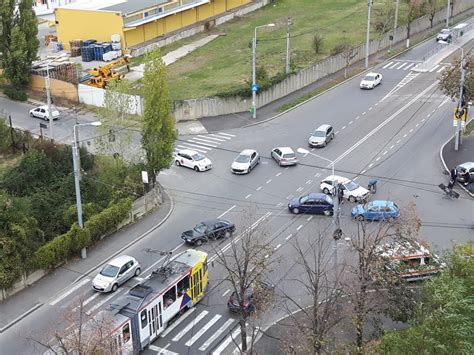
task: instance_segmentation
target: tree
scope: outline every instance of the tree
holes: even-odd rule
[[[350,45],[346,45],[342,53],[343,56],[345,61],[344,74],[344,78],[347,78],[347,70],[355,56],[357,55],[357,48],[354,46]]]
[[[317,34],[313,36],[312,43],[312,47],[315,53],[318,54],[320,53],[321,47],[322,49],[324,39],[323,38],[320,34]]]
[[[298,338],[291,342],[291,347],[299,353],[321,354],[327,352],[326,347],[330,332],[345,316],[340,310],[340,282],[339,278],[343,270],[333,270],[331,247],[332,240],[323,231],[319,231],[315,238],[312,234],[302,245],[297,235],[292,245],[296,252],[296,264],[302,269],[298,279],[294,280],[309,298],[310,302],[310,307],[301,302],[301,294],[295,297],[285,293],[284,297],[288,302],[287,309],[291,322],[291,327],[297,329]],[[296,307],[298,313],[292,312],[291,307]]]
[[[240,328],[240,333],[241,341],[240,350],[242,354],[251,353],[258,329],[255,325],[251,326],[251,344],[248,344],[247,339],[248,329],[250,325],[249,322],[257,319],[259,314],[271,305],[271,290],[268,290],[268,284],[265,278],[275,260],[271,258],[273,250],[265,240],[267,235],[265,231],[259,226],[249,226],[237,237],[232,237],[228,250],[216,249],[216,261],[225,270],[226,276],[226,280],[230,283],[232,291],[238,304],[237,307],[237,315]],[[253,290],[253,306],[247,307],[249,290]],[[250,214],[245,220],[249,220]]]
[[[430,23],[430,28],[433,28],[433,24],[434,18],[439,8],[437,5],[438,1],[436,0],[425,0],[424,5],[423,3],[424,8],[424,12],[428,15]]]
[[[393,2],[386,2],[382,8],[375,8],[375,21],[373,26],[377,34],[379,49],[381,44],[381,43],[385,36],[393,27],[395,11],[394,4]]]
[[[406,3],[408,8],[407,17],[407,49],[409,46],[410,37],[411,31],[411,25],[414,20],[419,17],[423,14],[423,6],[424,0],[405,0]]]
[[[159,48],[147,54],[143,80],[144,84],[143,88],[145,105],[143,123],[142,146],[146,153],[146,160],[153,187],[155,183],[157,173],[163,169],[168,168],[172,162],[174,147],[174,141],[177,135],[176,132],[174,118],[171,111],[171,104],[169,98],[165,64],[161,58]]]
[[[460,59],[454,60],[454,62],[452,67],[444,71],[441,76],[439,86],[442,92],[454,100],[459,100],[460,88],[460,78],[461,74],[460,69]],[[474,100],[474,56],[471,55],[465,58],[465,71],[464,92],[463,90],[464,97],[464,101],[467,102]]]

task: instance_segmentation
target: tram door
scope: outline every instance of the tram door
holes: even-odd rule
[[[202,287],[202,269],[200,269],[194,273],[191,278],[192,283],[191,287],[192,295],[193,302],[196,302],[196,298],[199,298],[203,292]]]
[[[154,340],[158,335],[161,331],[162,326],[163,328],[162,317],[162,303],[161,301],[157,303],[159,304],[155,304],[152,308],[148,310],[149,325],[150,337],[150,342]]]

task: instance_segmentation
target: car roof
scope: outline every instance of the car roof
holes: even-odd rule
[[[330,175],[324,179],[322,180],[335,180],[336,182],[343,183],[350,181],[350,179],[348,178],[336,175]]]
[[[125,264],[130,261],[135,260],[133,257],[125,255],[121,255],[113,259],[106,264],[119,267],[124,265]]]
[[[293,149],[290,147],[277,147],[273,149],[278,149],[283,153],[294,153]]]
[[[203,221],[200,223],[207,225],[212,225],[216,223],[217,222],[231,223],[229,221],[224,219],[220,219],[216,218],[217,219],[214,219]]]
[[[380,207],[394,207],[394,203],[393,201],[383,200],[376,200],[369,202],[369,205]]]
[[[190,155],[199,154],[198,152],[193,150],[187,149],[181,149],[183,150],[179,150],[178,153],[186,154]]]
[[[369,72],[371,73],[367,73],[366,76],[372,76],[381,75],[379,73],[373,72]]]
[[[326,194],[322,193],[310,193],[307,195],[311,198],[323,200],[327,200],[328,198],[328,196]]]
[[[325,131],[329,128],[333,126],[330,125],[328,124],[324,124],[320,126],[315,130],[318,131]]]
[[[440,31],[441,32],[451,32],[451,29],[450,29],[445,28]]]
[[[239,155],[250,155],[255,152],[257,151],[253,149],[246,149],[242,151]]]
[[[470,169],[470,168],[474,167],[474,162],[464,162],[466,163],[459,164],[458,167],[462,167],[466,169]]]

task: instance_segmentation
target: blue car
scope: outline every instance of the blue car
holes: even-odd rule
[[[390,201],[382,200],[375,200],[364,205],[360,204],[353,208],[351,214],[354,218],[360,221],[367,220],[375,221],[378,220],[386,220],[390,221],[399,217],[400,213],[398,206],[394,202]]]
[[[333,214],[333,201],[331,197],[323,193],[311,193],[298,198],[294,198],[288,205],[288,208],[292,213],[297,214],[302,213],[323,214],[329,216]]]

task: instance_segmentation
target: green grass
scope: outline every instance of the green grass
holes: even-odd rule
[[[173,100],[179,100],[213,96],[246,84],[251,76],[251,50],[250,45],[256,26],[275,22],[276,27],[258,29],[257,65],[264,67],[271,77],[283,71],[285,65],[287,18],[291,17],[293,24],[291,30],[291,63],[298,69],[305,68],[328,56],[331,50],[338,44],[345,43],[356,45],[363,43],[366,35],[367,7],[367,0],[276,0],[275,5],[271,5],[217,27],[207,33],[203,33],[174,43],[161,49],[163,54],[210,34],[223,34],[221,36],[176,62],[168,66],[168,75],[170,95]],[[383,20],[382,12],[386,5],[395,3],[390,0],[378,0],[374,5],[372,11],[372,23]],[[323,35],[323,44],[321,53],[315,55],[311,43],[315,34]],[[406,15],[406,3],[400,2],[399,24],[404,24]],[[136,63],[143,63],[143,57],[132,59]],[[372,33],[370,38],[375,38],[378,34]]]
[[[465,128],[464,133],[465,136],[470,135],[473,131],[474,133],[474,119],[471,119],[473,120],[469,121]]]

